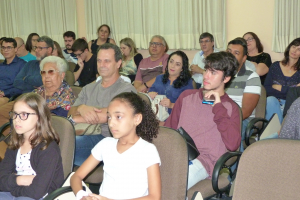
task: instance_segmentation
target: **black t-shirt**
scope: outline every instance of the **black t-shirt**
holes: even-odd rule
[[[98,74],[97,67],[97,57],[94,55],[92,55],[92,56],[87,62],[83,61],[84,65],[83,70],[82,70],[80,75],[78,79],[78,81],[81,87],[82,87],[96,80],[96,74]],[[79,69],[79,65],[77,64],[74,71],[75,72]]]
[[[260,63],[264,63],[269,69],[272,63],[270,55],[268,53],[262,52],[262,53],[256,56],[247,56],[247,60],[254,62],[258,64]],[[260,76],[261,82],[262,86],[263,85],[266,78],[267,74],[266,74],[262,76]]]

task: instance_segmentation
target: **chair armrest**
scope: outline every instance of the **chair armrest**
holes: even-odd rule
[[[0,141],[1,141],[5,140],[7,136],[4,136],[3,133],[4,130],[8,128],[7,127],[11,126],[10,125],[10,123],[8,122],[4,124],[0,127]]]
[[[73,192],[71,186],[67,186],[59,188],[46,196],[43,200],[53,200],[59,196],[65,193],[72,192]]]
[[[230,170],[230,176],[232,176],[232,173],[230,169],[229,169],[233,164],[237,162],[239,158],[242,154],[242,153],[237,151],[235,152],[227,152],[220,157],[216,163],[214,167],[213,173],[212,176],[212,186],[214,190],[217,194],[221,194],[226,191],[221,190],[218,185],[219,177],[221,169],[226,168]],[[233,157],[238,157],[237,161],[232,164],[231,166],[227,166],[225,165],[226,161]]]
[[[248,147],[250,144],[250,138],[252,135],[252,131],[253,129],[257,129],[256,135],[257,133],[259,136],[260,138],[260,136],[268,123],[269,123],[269,121],[263,118],[254,118],[248,123],[245,133],[245,142]],[[262,127],[260,129],[255,126],[256,122],[257,124],[258,122],[262,122]]]

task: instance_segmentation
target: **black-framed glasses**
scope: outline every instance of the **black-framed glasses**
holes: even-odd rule
[[[47,74],[51,75],[51,76],[55,74],[55,72],[60,72],[58,70],[54,70],[53,69],[49,70],[45,71],[47,70],[42,70],[41,69],[40,74],[43,76]]]
[[[248,42],[250,42],[254,40],[254,38],[249,38],[245,41]]]
[[[50,47],[43,47],[35,46],[35,49],[40,51],[44,49],[48,49]]]
[[[79,54],[75,54],[75,53],[73,54],[77,57],[80,57],[84,52],[83,52]]]
[[[18,115],[20,119],[24,121],[25,120],[27,120],[29,115],[36,115],[36,113],[30,113],[22,112],[18,114],[18,113],[12,111],[10,112],[9,113],[9,118],[14,120],[15,119],[16,119]]]
[[[149,45],[152,46],[163,46],[163,44],[158,42],[150,42]]]
[[[1,46],[1,50],[3,51],[7,50],[10,51],[15,48],[11,46],[4,47],[6,46]]]

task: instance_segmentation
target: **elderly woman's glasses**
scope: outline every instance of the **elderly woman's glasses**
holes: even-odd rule
[[[36,113],[30,113],[22,112],[18,114],[18,113],[12,111],[10,112],[9,113],[9,118],[12,119],[16,119],[18,115],[20,119],[24,121],[25,120],[27,120],[29,115],[36,115]]]
[[[250,42],[254,40],[254,38],[249,38],[245,41],[248,42]]]
[[[56,70],[51,70],[45,71],[47,70],[41,70],[40,73],[43,77],[44,76],[47,74],[51,75],[51,76],[55,74],[55,73],[60,71]]]

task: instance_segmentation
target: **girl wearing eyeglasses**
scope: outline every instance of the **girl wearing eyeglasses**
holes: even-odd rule
[[[64,177],[62,163],[62,159],[60,155],[60,151],[58,146],[59,142],[59,138],[57,134],[51,126],[50,121],[51,114],[45,100],[40,95],[33,93],[27,93],[20,96],[16,101],[9,115],[13,123],[13,127],[10,140],[3,160],[0,164],[0,192],[0,200],[11,200],[16,198],[29,200],[30,199],[41,199],[48,193],[53,191],[62,185]]]

